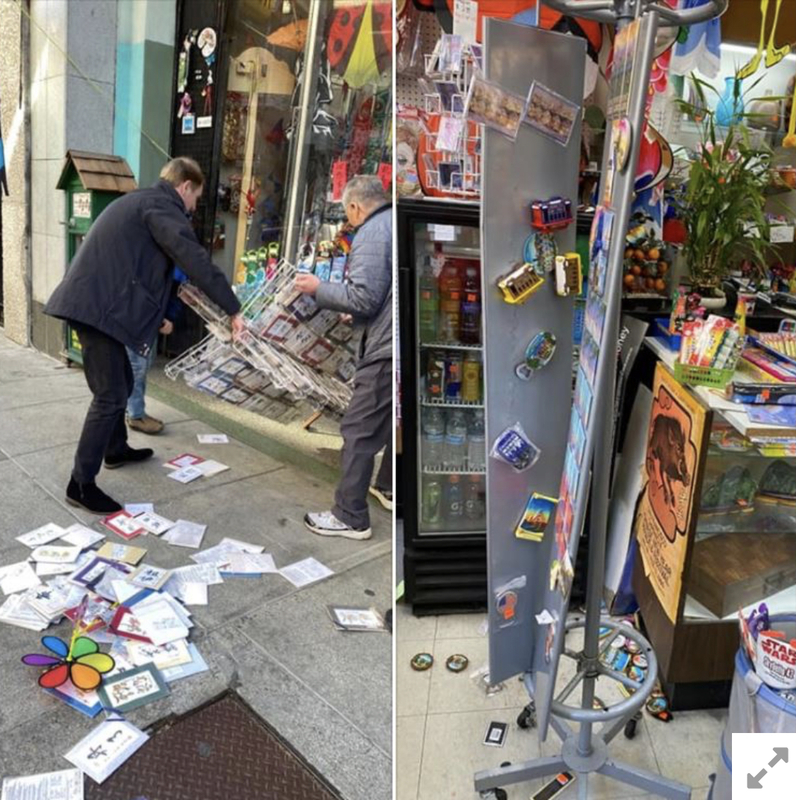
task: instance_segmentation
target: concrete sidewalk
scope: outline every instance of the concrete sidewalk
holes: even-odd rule
[[[311,472],[288,467],[240,439],[225,445],[198,445],[197,434],[216,432],[207,423],[155,400],[148,400],[148,412],[166,421],[166,432],[157,438],[131,434],[133,447],[154,446],[156,458],[145,464],[100,474],[98,484],[121,503],[152,502],[156,511],[171,519],[183,518],[208,525],[202,549],[228,536],[263,545],[281,567],[312,555],[335,572],[333,577],[298,591],[278,574],[255,579],[231,579],[210,589],[209,606],[191,606],[195,626],[190,636],[210,666],[210,672],[173,683],[171,696],[130,713],[130,721],[143,728],[174,714],[182,714],[232,686],[348,800],[386,800],[391,797],[392,697],[392,640],[384,634],[343,634],[334,629],[327,614],[327,603],[390,608],[392,595],[392,536],[390,515],[372,505],[373,538],[366,542],[319,538],[306,531],[301,520],[306,510],[331,507],[334,487]],[[89,396],[82,373],[7,341],[0,328],[0,566],[26,559],[31,552],[13,538],[50,521],[65,527],[77,521],[99,530],[96,517],[68,507],[62,499]],[[0,623],[0,775],[21,775],[68,768],[63,754],[97,724],[38,689],[35,671],[19,663],[23,654],[38,651],[39,634]],[[186,451],[216,459],[232,467],[228,472],[184,486],[168,479],[162,463]],[[166,568],[188,564],[191,552],[147,535],[133,543],[149,550],[145,561]],[[64,636],[70,627],[62,624],[46,632]]]

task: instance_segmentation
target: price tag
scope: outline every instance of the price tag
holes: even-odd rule
[[[478,4],[476,0],[455,0],[453,12],[453,31],[454,35],[461,35],[463,43],[473,44],[476,43],[476,37],[478,10]]]
[[[452,242],[456,240],[456,231],[455,226],[449,225],[429,224],[428,228],[432,241],[441,242]]]

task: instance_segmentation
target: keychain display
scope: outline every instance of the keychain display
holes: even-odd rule
[[[550,332],[544,331],[535,335],[531,340],[526,349],[523,362],[516,365],[515,372],[518,378],[526,381],[531,379],[536,372],[548,364],[553,357],[556,347],[556,337]]]
[[[535,200],[529,205],[531,226],[535,229],[545,233],[565,229],[574,222],[571,200],[557,196],[546,200]]]
[[[522,472],[530,468],[538,461],[541,451],[527,436],[519,422],[518,422],[503,431],[495,441],[490,451],[490,456],[509,465],[517,472]]]
[[[541,288],[544,283],[544,278],[536,273],[533,264],[524,263],[514,268],[509,274],[498,279],[497,284],[505,301],[510,304],[522,304],[533,294]]]
[[[564,297],[572,295],[580,295],[583,283],[581,259],[579,253],[567,253],[560,256],[556,256],[555,263],[555,270],[556,292],[558,296]]]

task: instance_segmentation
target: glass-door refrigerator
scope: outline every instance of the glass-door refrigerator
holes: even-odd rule
[[[486,607],[486,453],[484,413],[481,258],[478,204],[427,200],[401,201],[398,207],[398,240],[401,385],[403,448],[400,465],[402,506],[404,518],[404,569],[406,598],[417,615],[479,609]]]

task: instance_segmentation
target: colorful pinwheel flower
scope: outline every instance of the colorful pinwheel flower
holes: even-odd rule
[[[112,657],[99,651],[97,643],[87,637],[79,636],[73,639],[71,646],[56,636],[46,636],[41,639],[43,646],[56,655],[34,654],[25,655],[22,660],[26,665],[49,668],[39,677],[38,684],[44,688],[57,688],[69,680],[79,689],[86,691],[94,690],[101,684],[102,675],[114,669],[116,663]]]

